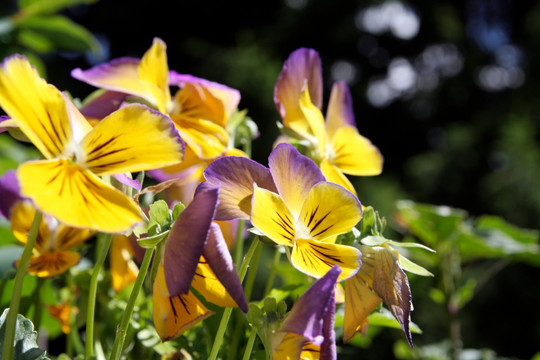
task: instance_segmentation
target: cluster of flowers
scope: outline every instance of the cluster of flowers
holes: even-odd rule
[[[161,340],[174,339],[213,313],[198,299],[198,293],[215,305],[248,311],[248,302],[228,248],[235,245],[226,239],[246,220],[253,225],[251,232],[285,248],[293,267],[317,280],[295,304],[265,344],[273,359],[335,359],[334,311],[337,302],[345,302],[344,341],[367,331],[367,316],[384,301],[400,324],[411,346],[410,321],[411,295],[404,269],[424,275],[428,272],[403,257],[391,246],[397,243],[383,238],[377,222],[359,232],[356,227],[364,215],[376,216],[372,208],[363,206],[345,174],[359,176],[380,175],[384,161],[377,148],[357,131],[349,89],[342,81],[334,84],[324,117],[321,59],[315,50],[302,48],[294,51],[286,61],[275,86],[274,101],[282,120],[282,136],[277,138],[266,167],[250,159],[248,152],[236,148],[234,120],[243,117],[237,109],[241,93],[227,86],[169,70],[165,43],[157,38],[141,59],[123,57],[87,70],[73,69],[72,76],[100,89],[78,106],[65,94],[42,79],[24,56],[14,55],[4,60],[0,68],[0,105],[7,115],[1,118],[0,129],[34,144],[45,159],[25,162],[1,178],[0,213],[10,219],[14,237],[26,244],[36,213],[44,213],[26,272],[41,277],[53,277],[76,265],[82,257],[75,248],[97,233],[114,234],[111,251],[111,271],[116,292],[135,280],[138,269],[131,258],[134,234],[145,247],[155,249],[159,266],[153,287],[153,321]],[[137,201],[140,193],[164,190],[172,213],[169,229],[151,222]],[[147,172],[158,184],[142,189],[142,176],[131,176]],[[170,87],[179,87],[172,97]],[[188,204],[183,210],[175,203]]]

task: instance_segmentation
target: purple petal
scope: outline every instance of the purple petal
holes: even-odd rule
[[[345,126],[352,126],[356,128],[356,124],[353,107],[352,97],[348,86],[342,81],[335,83],[332,88],[326,116],[326,125],[330,137],[332,137],[334,132],[339,128]]]
[[[326,180],[319,167],[309,158],[300,154],[294,146],[286,143],[283,143],[276,146],[269,157],[269,166],[272,177],[280,194],[291,211],[296,214],[299,213],[312,187],[319,182]]]
[[[327,311],[332,307],[336,282],[341,272],[341,268],[336,265],[330,269],[327,273],[313,284],[298,300],[282,324],[281,329],[283,331],[294,333],[303,336],[316,345],[321,345],[324,337],[323,328],[323,320]]]
[[[140,191],[142,189],[142,185],[135,179],[130,179],[127,175],[123,174],[115,174],[113,175],[112,175],[116,180],[123,184],[131,187],[135,189]]]
[[[93,99],[88,103],[83,106],[80,111],[85,117],[89,118],[102,119],[110,114],[120,108],[124,100],[129,96],[125,93],[113,91],[106,91],[94,99]]]
[[[274,101],[279,112],[284,119],[288,116],[302,113],[299,105],[299,101],[302,90],[307,82],[310,97],[313,104],[320,109],[322,109],[322,92],[323,88],[321,60],[316,50],[304,48],[301,48],[294,51],[284,63],[282,71],[279,76],[274,89]]]
[[[276,187],[272,179],[269,169],[248,158],[228,156],[213,161],[204,171],[204,175],[209,184],[220,187],[220,193],[219,204],[215,220],[249,219],[251,210],[251,199],[253,192],[253,182],[261,187],[271,191],[277,192]],[[209,185],[203,185],[204,188]]]
[[[6,115],[1,115],[3,116],[0,116],[0,133],[7,131],[7,127],[3,127],[1,124],[3,122],[10,119],[10,117]]]
[[[165,246],[164,257],[164,267],[166,283],[171,297],[188,293],[197,265],[204,250],[216,209],[218,200],[219,188],[215,188],[201,192],[196,195],[191,203],[187,206],[174,223],[171,229]]]
[[[335,311],[335,295],[334,293],[330,298],[328,306],[323,319],[323,335],[324,339],[321,345],[320,358],[319,360],[337,360],[336,344],[334,327]]]
[[[218,223],[212,223],[206,246],[205,246],[203,254],[210,267],[218,279],[224,286],[243,312],[247,313],[248,309],[248,306],[243,289],[242,284],[238,276],[226,243]]]
[[[141,95],[141,86],[138,82],[138,66],[141,60],[131,57],[121,57],[85,70],[78,68],[72,70],[70,75],[74,78],[99,88],[103,88],[109,90],[127,93],[139,96]]]
[[[8,219],[10,215],[10,210],[14,203],[18,201],[23,199],[20,193],[20,189],[18,181],[16,176],[15,171],[11,170],[5,173],[0,179],[0,215]]]

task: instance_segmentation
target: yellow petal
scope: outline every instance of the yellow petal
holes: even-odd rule
[[[309,92],[306,87],[301,93],[300,102],[300,107],[304,116],[305,117],[314,136],[316,140],[316,146],[318,150],[321,157],[326,151],[327,138],[325,126],[325,121],[320,109],[313,104],[310,99]]]
[[[342,171],[334,165],[330,163],[326,158],[325,160],[321,161],[320,166],[322,173],[326,177],[327,181],[335,183],[342,186],[346,189],[352,193],[356,195],[356,190],[348,178],[344,175]]]
[[[320,182],[312,188],[303,206],[298,222],[298,230],[297,234],[306,238],[312,238],[319,241],[350,231],[360,220],[362,216],[361,204],[355,196],[342,187],[330,182]]]
[[[203,256],[198,264],[191,286],[201,293],[207,301],[223,307],[239,307],[231,297],[223,285],[217,278],[215,274],[211,269]]]
[[[144,55],[138,67],[138,75],[141,80],[147,83],[154,99],[155,99],[158,110],[165,113],[167,109],[167,105],[171,98],[168,81],[168,67],[166,49],[166,45],[160,38],[155,38],[151,47]]]
[[[11,217],[10,219],[12,232],[16,239],[26,245],[28,234],[31,228],[36,211],[34,206],[28,201],[21,201],[14,204],[11,213]],[[52,235],[45,218],[40,223],[38,235],[36,239],[36,243],[34,247],[34,253],[41,253],[41,251],[51,240]]]
[[[47,158],[53,158],[62,153],[72,138],[72,131],[64,97],[54,86],[47,84],[45,80],[41,79],[35,68],[31,66],[26,58],[17,55],[7,58],[0,68],[0,105],[7,114],[13,119],[28,138],[40,151]]]
[[[115,235],[112,241],[110,252],[110,266],[113,289],[118,293],[136,280],[139,271],[137,266],[133,260],[134,251],[129,242],[128,237],[121,235]]]
[[[77,264],[82,256],[76,252],[66,251],[55,251],[53,252],[47,252],[31,257],[29,266],[27,270],[28,273],[40,277],[52,277],[61,274]],[[20,260],[16,262],[18,267]]]
[[[104,119],[83,139],[82,146],[86,159],[81,159],[90,170],[99,175],[142,171],[174,164],[182,161],[183,151],[182,143],[168,118],[159,113],[139,104],[133,104],[121,108]]]
[[[355,127],[351,126],[346,126],[337,130],[332,139],[332,146],[334,154],[330,156],[330,161],[343,172],[347,174],[359,176],[367,176],[378,175],[382,172],[383,164],[383,158],[377,147],[372,144],[370,140],[360,135]]]
[[[279,338],[277,343],[274,347],[272,353],[272,360],[293,360],[306,359],[300,357],[301,352],[302,354],[302,349],[307,340],[304,336],[292,333],[278,332],[274,337]]]
[[[20,165],[17,174],[21,188],[21,194],[32,199],[39,209],[55,217],[60,221],[71,226],[85,228],[112,233],[123,232],[128,230],[142,221],[141,212],[136,203],[119,191],[102,181],[96,176],[87,170],[66,160],[60,159],[58,160],[30,161]]]
[[[223,155],[227,148],[228,134],[224,128],[208,120],[189,117],[182,115],[170,116],[174,123],[180,134],[185,141],[187,145],[200,159],[211,160]]]
[[[346,342],[351,341],[355,334],[360,332],[364,335],[366,334],[368,322],[367,317],[383,300],[378,296],[368,287],[359,274],[358,274],[345,281],[345,310],[343,334],[343,340]]]
[[[295,220],[280,196],[268,190],[260,188],[254,183],[254,191],[252,200],[251,219],[252,224],[277,244],[282,245],[292,246],[296,231],[295,228]]]
[[[178,337],[184,332],[214,313],[209,310],[190,292],[188,294],[171,297],[166,286],[163,265],[161,263],[153,287],[153,313],[154,325],[158,334],[163,341],[169,340]]]
[[[174,100],[174,106],[171,115],[180,115],[192,118],[204,119],[224,128],[226,126],[227,116],[223,102],[212,93],[210,89],[200,84],[194,83],[186,83],[183,88],[176,93]]]
[[[359,250],[351,246],[347,246],[338,244],[332,244],[316,241],[309,239],[297,239],[294,244],[293,250],[291,256],[291,260],[294,266],[299,270],[313,277],[318,278],[323,276],[335,265],[339,265],[342,271],[337,281],[344,280],[356,274],[360,265],[361,254]]]

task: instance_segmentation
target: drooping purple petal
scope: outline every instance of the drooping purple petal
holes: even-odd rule
[[[312,187],[319,182],[326,180],[319,167],[309,158],[299,153],[295,147],[287,143],[283,143],[276,146],[269,157],[269,168],[278,191],[284,200],[291,212],[296,215],[299,214],[306,199]]]
[[[142,189],[142,185],[135,179],[133,179],[122,173],[120,174],[116,174],[112,175],[116,180],[123,184],[131,187],[135,189],[140,191]]]
[[[335,333],[334,329],[335,317],[335,297],[334,292],[330,298],[329,303],[323,319],[323,335],[324,339],[321,345],[320,358],[319,360],[337,360],[336,344]]]
[[[329,310],[329,306],[333,305],[334,289],[337,280],[341,272],[340,266],[334,266],[322,277],[313,284],[298,300],[281,326],[280,330],[297,334],[303,336],[316,345],[321,345],[324,339],[323,326],[323,320],[327,311]]]
[[[241,94],[238,90],[219,83],[187,74],[180,74],[174,71],[169,71],[169,85],[184,87],[188,83],[193,83],[201,85],[208,89],[211,93],[223,102],[227,114],[231,114],[233,110],[237,108],[241,98]]]
[[[352,97],[349,89],[345,82],[339,81],[333,85],[326,115],[326,127],[330,138],[332,138],[337,129],[344,126],[352,126],[356,128],[356,124],[353,107]]]
[[[1,125],[3,122],[10,119],[10,117],[6,115],[2,115],[1,117],[0,115],[0,133],[7,131],[7,127]]]
[[[215,187],[214,188],[198,193],[193,200],[184,210],[176,220],[171,229],[165,246],[164,257],[164,267],[166,283],[171,297],[188,293],[197,265],[204,250],[215,213],[217,205],[219,193],[219,188]]]
[[[228,156],[213,161],[204,171],[204,175],[210,185],[219,186],[220,190],[219,206],[216,215],[216,220],[249,219],[251,210],[251,199],[253,192],[253,182],[261,187],[271,191],[278,192],[272,178],[269,169],[248,158]],[[201,185],[205,187],[209,185]]]
[[[220,228],[217,223],[212,223],[206,245],[203,254],[210,267],[215,274],[219,281],[223,284],[227,291],[238,305],[243,312],[247,313],[248,309],[248,305],[245,296],[242,285],[237,273],[231,256]]]
[[[0,215],[8,219],[10,215],[10,210],[14,203],[18,201],[23,199],[20,193],[20,189],[18,181],[16,175],[15,171],[11,170],[5,173],[0,179]]]
[[[323,89],[321,60],[316,50],[304,48],[301,48],[294,51],[284,63],[282,71],[279,76],[274,89],[274,102],[280,114],[285,121],[290,117],[294,117],[302,113],[300,109],[299,101],[302,90],[307,83],[310,97],[313,104],[320,109],[322,109],[322,91]]]
[[[126,93],[114,91],[105,91],[104,93],[98,96],[83,106],[80,110],[83,115],[88,118],[102,119],[118,109],[119,109],[122,104],[128,96]]]

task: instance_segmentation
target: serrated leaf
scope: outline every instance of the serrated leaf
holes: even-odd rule
[[[46,351],[39,348],[37,341],[37,333],[34,329],[33,323],[20,314],[17,314],[16,327],[14,342],[14,344],[7,344],[14,347],[13,360],[51,360],[46,355]],[[0,353],[3,353],[4,340],[6,329],[5,323],[9,309],[5,309],[0,318]]]

